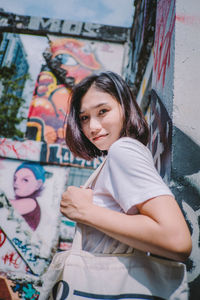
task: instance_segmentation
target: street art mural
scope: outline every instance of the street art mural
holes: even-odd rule
[[[26,136],[29,139],[46,142],[48,144],[64,144],[64,136],[66,119],[70,103],[70,91],[73,85],[77,83],[85,77],[90,75],[95,72],[97,73],[106,69],[107,68],[116,70],[117,72],[121,72],[122,63],[119,59],[119,54],[122,59],[123,48],[119,49],[119,45],[112,45],[104,43],[72,38],[64,38],[52,36],[48,36],[48,40],[49,46],[43,50],[43,56],[44,62],[38,75],[29,109]],[[116,55],[116,61],[114,59],[113,55]],[[112,56],[109,62],[107,61]]]
[[[31,140],[27,140],[19,141],[14,140],[5,138],[0,138],[0,157],[23,160],[28,160],[36,162],[44,163],[48,163],[57,165],[74,166],[82,168],[96,169],[99,164],[101,163],[102,159],[101,157],[97,158],[91,161],[87,161],[83,159],[73,156],[68,147],[64,144],[48,144],[43,142],[39,142]]]
[[[4,275],[6,274],[0,274],[0,287],[1,287],[0,291],[0,295],[1,299],[12,300],[19,300],[21,299],[28,300],[30,299],[35,300],[39,299],[39,292],[38,292],[33,284],[35,282],[39,280],[36,278],[31,278],[27,277],[26,280],[21,280],[16,278],[14,279],[11,274],[7,274],[7,279]]]
[[[39,36],[28,34],[20,34],[8,32],[3,32],[0,45],[0,67],[11,63],[13,57],[15,57],[14,61],[18,60],[18,69],[23,71],[25,65],[31,78],[26,80],[23,90],[20,91],[23,97],[26,101],[26,109],[22,110],[27,118],[19,127],[25,134],[26,139],[39,141],[43,141],[49,144],[64,144],[65,123],[70,103],[70,91],[73,85],[94,72],[101,72],[107,68],[121,74],[124,66],[124,52],[126,49],[123,44],[111,43],[102,41],[86,40],[78,38],[54,36],[50,35],[43,36]],[[17,58],[17,49],[20,48],[22,55]],[[0,22],[1,20],[1,12],[0,14]]]
[[[64,190],[68,178],[69,168],[63,167],[44,165],[29,161],[23,161],[7,159],[1,159],[0,162],[0,266],[1,280],[6,284],[7,278],[16,284],[15,288],[18,295],[20,290],[16,288],[21,280],[21,286],[26,287],[28,283],[34,285],[39,274],[42,275],[50,262],[53,254],[59,247],[59,242],[63,242],[60,236],[60,217],[59,205],[61,194]],[[73,233],[67,234],[67,227],[65,230],[65,238],[68,238],[68,247],[70,247],[73,237]],[[67,220],[64,220],[64,226],[67,226]],[[24,299],[30,299],[27,295]],[[27,282],[26,275],[29,279]],[[5,278],[5,283],[2,279]],[[27,290],[26,296],[29,288]]]
[[[14,173],[13,180],[13,186],[15,199],[8,199],[14,208],[26,221],[33,231],[36,230],[40,222],[41,214],[41,210],[37,200],[37,198],[42,192],[43,187],[45,180],[45,175],[47,174],[42,165],[28,162],[24,162],[19,165],[16,169]]]
[[[101,70],[101,66],[94,54],[94,52],[87,41],[81,41],[77,39],[67,38],[51,38],[49,40],[50,48],[45,49],[44,56],[46,64],[42,66],[42,69],[38,77],[29,110],[27,128],[27,138],[39,141],[43,140],[44,141],[51,144],[64,142],[65,119],[69,109],[70,96],[70,90],[72,86],[93,72]]]
[[[0,12],[0,27],[2,34],[0,38],[0,66],[9,64],[9,58],[16,57],[21,71],[26,65],[30,76],[21,90],[21,95],[26,101],[26,108],[23,108],[27,119],[19,125],[19,129],[24,133],[24,139],[9,139],[5,136],[0,136],[0,299],[26,300],[39,299],[39,291],[42,284],[42,277],[50,262],[55,252],[70,249],[75,231],[75,223],[60,215],[59,206],[61,195],[68,185],[81,186],[101,161],[101,157],[89,162],[73,156],[65,144],[64,139],[66,119],[70,102],[70,93],[72,86],[90,74],[108,69],[122,74],[124,69],[124,59],[127,48],[127,39],[128,29],[97,24],[23,16],[8,13]],[[19,47],[21,56],[17,57]]]
[[[9,295],[8,299],[38,299],[39,295],[39,290],[42,284],[42,275],[47,268],[55,252],[70,249],[73,239],[75,231],[75,223],[60,214],[59,207],[61,196],[67,185],[82,185],[94,169],[76,168],[37,164],[39,162],[12,160],[14,159],[2,158],[0,160],[0,286],[5,288],[0,289],[0,299],[5,299],[5,295]],[[76,171],[79,170],[79,177]],[[31,214],[31,222],[29,218]]]
[[[175,21],[175,0],[163,0],[159,1],[158,0],[157,9],[156,26],[154,46],[154,65],[153,69],[155,78],[157,83],[161,80],[163,87],[165,83],[166,73],[167,68],[170,66],[171,60],[171,54],[172,36],[174,31]]]
[[[172,121],[165,107],[155,91],[156,90],[151,91],[150,114],[150,140],[149,147],[152,153],[154,160],[155,166],[165,182],[169,184],[171,172],[171,156],[172,134]]]
[[[193,105],[198,102],[198,94],[192,93],[195,88],[195,76],[191,82],[187,81],[184,76],[191,71],[194,74],[196,59],[193,66],[192,58],[189,64],[182,69],[180,63],[177,58],[180,58],[182,54],[181,63],[187,57],[193,57],[193,51],[199,48],[195,46],[194,39],[188,39],[191,43],[191,48],[183,47],[180,41],[184,43],[185,28],[182,28],[182,35],[177,30],[178,24],[175,23],[187,21],[187,19],[182,18],[182,14],[189,14],[188,9],[184,3],[166,0],[168,1],[159,0],[157,5],[155,40],[154,46],[153,87],[161,99],[162,105],[173,119],[172,128],[168,127],[164,136],[167,143],[163,149],[164,143],[160,143],[158,149],[161,153],[158,157],[162,163],[163,158],[165,162],[163,171],[170,180],[169,184],[185,216],[191,233],[193,246],[191,254],[186,263],[188,274],[188,279],[190,290],[190,300],[196,300],[200,299],[200,292],[199,288],[200,276],[200,206],[199,202],[200,196],[200,155],[199,142],[198,138],[192,138],[187,134],[190,132],[192,137],[195,131],[198,132],[198,126],[193,126],[192,122],[193,115],[196,120],[196,114],[195,110],[188,110],[187,99],[184,98],[192,99]],[[163,122],[163,117],[158,110],[158,115]],[[171,129],[171,139],[166,139]],[[190,21],[194,20],[193,15],[190,15]],[[177,110],[182,104],[184,109]],[[195,4],[192,9],[196,14]],[[187,123],[187,129],[184,133],[182,128],[186,128]],[[164,118],[164,127],[167,118]],[[181,89],[179,84],[181,81],[182,84]],[[166,123],[170,124],[170,117],[168,122]],[[165,159],[161,156],[165,154]],[[190,90],[190,94],[186,93]],[[197,21],[198,17],[194,19]]]
[[[186,263],[188,275],[188,280],[190,288],[190,299],[199,299],[199,295],[200,258],[200,207],[199,203],[200,195],[200,147],[179,129],[175,126],[173,126],[173,141],[172,138],[172,122],[163,103],[154,90],[152,90],[150,106],[146,116],[149,122],[151,135],[150,138],[149,147],[153,155],[155,165],[159,173],[170,187],[183,212],[189,227],[192,236],[193,248],[190,256]]]
[[[200,275],[200,201],[200,146],[181,130],[175,126],[174,126],[173,155],[172,176],[170,185],[172,190],[175,195],[185,214],[191,232],[193,247],[192,252],[187,262],[188,278],[190,289],[190,300],[196,299],[195,300],[199,299],[200,295],[199,285]]]

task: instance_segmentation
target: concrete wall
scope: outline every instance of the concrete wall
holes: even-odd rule
[[[143,109],[149,122],[151,131],[151,140],[149,146],[152,151],[156,166],[163,178],[169,185],[173,192],[185,216],[192,235],[193,247],[192,253],[187,262],[188,280],[190,288],[190,300],[196,300],[200,298],[200,250],[199,246],[200,232],[199,228],[200,212],[200,127],[199,123],[200,95],[200,87],[199,83],[200,69],[200,40],[199,36],[200,28],[200,2],[196,0],[189,1],[185,0],[159,0],[157,3],[154,40],[154,45],[143,75],[137,97],[138,102]],[[144,1],[137,1],[140,5],[141,10],[137,10],[144,13],[142,9]],[[137,49],[133,41],[133,52]],[[135,74],[131,76],[133,78],[138,75]],[[139,23],[139,27],[143,26]]]
[[[200,252],[199,245],[199,220],[200,198],[200,129],[198,113],[200,92],[198,81],[200,73],[200,55],[199,57],[200,45],[199,33],[200,27],[200,5],[199,1],[193,1],[189,3],[188,1],[165,1],[159,0],[157,6],[157,10],[156,27],[154,49],[154,57],[153,80],[152,86],[156,91],[165,107],[172,121],[172,142],[170,151],[171,159],[171,168],[170,185],[185,215],[192,234],[193,248],[191,255],[187,263],[188,279],[190,285],[191,291],[190,295],[191,299],[199,299],[200,293],[198,286],[199,284],[200,265],[199,256]]]
[[[182,201],[182,205],[189,223],[192,235],[193,245],[193,249],[188,264],[188,277],[191,289],[191,299],[200,299],[200,249],[199,245],[200,237],[200,181],[200,125],[199,121],[200,97],[200,87],[199,83],[200,69],[200,4],[199,0],[185,1],[176,0],[176,7],[175,42],[174,75],[174,89],[173,112],[173,131],[172,174],[172,178],[179,201]]]

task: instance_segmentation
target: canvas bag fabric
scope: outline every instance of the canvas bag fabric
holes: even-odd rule
[[[92,253],[82,250],[82,229],[84,225],[77,224],[76,231],[71,250],[56,253],[43,279],[43,285],[39,299],[62,300],[107,299],[128,299],[183,300],[188,300],[188,293],[187,274],[185,265],[182,263],[150,256],[141,251],[134,250],[134,253],[126,254],[104,254]],[[105,161],[104,161],[88,180],[84,186],[85,189],[96,179]]]

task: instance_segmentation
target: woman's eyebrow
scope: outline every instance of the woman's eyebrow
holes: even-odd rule
[[[102,102],[104,103],[100,103],[96,105],[90,107],[91,109],[95,109],[108,104],[106,103],[108,102]],[[83,114],[85,111],[86,110],[80,110],[79,114]]]

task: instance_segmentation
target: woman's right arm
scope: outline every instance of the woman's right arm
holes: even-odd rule
[[[71,187],[62,195],[61,206],[61,212],[67,217],[77,222],[85,224],[95,228],[103,232],[113,238],[136,249],[146,252],[150,252],[157,255],[180,261],[184,261],[189,255],[191,251],[191,240],[190,233],[184,218],[176,201],[172,196],[166,195],[153,198],[137,206],[140,212],[138,215],[130,215],[94,205],[92,201],[93,194],[92,190],[88,189],[86,190],[75,187]]]

